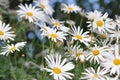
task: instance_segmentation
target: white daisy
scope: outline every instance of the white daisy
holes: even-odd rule
[[[104,76],[109,72],[104,69],[101,69],[100,65],[97,69],[98,70],[93,69],[92,67],[85,69],[85,71],[86,72],[82,73],[82,77],[79,79],[90,80],[105,80],[104,77]]]
[[[5,46],[4,48],[3,46],[2,53],[1,51],[0,55],[9,55],[7,54],[12,53],[17,50],[17,51],[21,51],[19,50],[24,47],[26,44],[26,42],[18,42],[18,43]]]
[[[37,6],[38,6],[47,14],[52,15],[54,11],[53,9],[49,4],[49,0],[37,0],[35,1],[34,1],[36,5]]]
[[[113,23],[112,19],[107,18],[104,22],[104,18],[100,19],[96,19],[93,23],[93,32],[96,28],[98,32],[103,33],[113,33],[115,28],[114,24]]]
[[[65,32],[68,32],[69,28],[65,27],[63,24],[64,22],[63,21],[59,21],[52,18],[51,21],[51,22],[53,25],[53,27],[59,30],[61,30]]]
[[[97,46],[95,43],[95,46],[90,48],[90,50],[86,56],[86,59],[90,61],[92,63],[93,60],[95,64],[96,62],[99,63],[102,61],[104,61],[106,55],[108,55],[111,48],[107,47],[109,46],[102,46],[104,47]]]
[[[116,18],[114,22],[115,25],[118,26],[119,30],[120,28],[120,16],[116,15],[115,14],[115,18]]]
[[[59,41],[64,42],[62,41],[67,39],[64,37],[68,35],[64,33],[56,30],[57,29],[50,29],[47,33],[48,38],[49,38],[55,42],[57,42],[58,39]]]
[[[83,33],[83,29],[80,29],[79,25],[77,29],[74,25],[72,28],[68,33],[70,33],[72,36],[73,41],[74,40],[78,40],[82,43],[83,43],[87,46],[89,46],[88,42],[92,41],[91,40],[89,36],[88,35],[89,32],[87,31]]]
[[[114,39],[118,39],[116,38],[120,39],[120,30],[116,31],[118,30],[115,31],[111,34],[109,34],[110,37]]]
[[[18,17],[19,15],[22,19],[23,18],[27,19],[31,24],[31,22],[35,22],[41,20],[41,21],[45,20],[45,13],[44,15],[43,11],[41,11],[37,8],[34,7],[36,6],[32,6],[32,4],[27,5],[26,3],[25,6],[21,4],[19,6],[20,9],[16,11],[18,13]]]
[[[110,50],[109,52],[111,52],[111,49],[113,51],[115,49],[112,49],[111,45],[114,39],[112,37],[108,37],[103,41],[101,42],[103,43],[99,43],[103,46],[108,46]]]
[[[84,62],[85,60],[85,51],[84,53],[83,49],[78,49],[76,55],[75,53],[76,59],[77,61],[79,58],[80,62]]]
[[[76,5],[70,4],[67,5],[67,4],[62,3],[61,6],[61,10],[65,12],[65,13],[69,13],[68,14],[73,12],[77,13],[81,11],[81,8],[80,7]]]
[[[81,17],[86,18],[87,16],[87,12],[84,12],[86,11],[82,9],[80,13]]]
[[[87,12],[86,18],[87,16],[88,20],[93,21],[95,21],[93,20],[102,16],[102,13],[96,10],[93,11],[95,12]]]
[[[88,21],[89,25],[87,26],[91,28],[89,29],[97,33],[99,32],[100,33],[113,33],[115,28],[114,23],[113,25],[113,20],[109,18],[108,17],[108,13],[105,13],[104,15],[97,17],[95,17],[94,21],[90,22],[92,21]]]
[[[57,55],[54,55],[50,54],[52,55],[48,55],[45,57],[45,61],[46,60],[48,64],[48,68],[45,68],[46,71],[50,72],[50,75],[52,75],[54,79],[55,80],[63,80],[72,79],[72,75],[73,76],[75,75],[69,72],[67,72],[73,69],[74,69],[74,65],[70,62],[67,62],[67,59],[63,59],[63,61],[61,55],[55,54]]]
[[[75,46],[77,45],[68,47],[68,52],[66,53],[68,57],[69,56],[71,59],[75,59],[76,61],[79,60],[81,61],[79,62],[84,62],[85,60],[85,50],[84,52],[82,48],[79,47],[81,46]]]
[[[51,28],[44,23],[40,24],[39,25],[40,29],[42,37],[43,36],[44,37],[48,35],[48,32],[50,29]]]
[[[8,23],[7,26],[4,22],[3,24],[1,20],[0,23],[0,40],[5,40],[3,41],[10,39],[10,40],[14,40],[15,35],[14,32],[15,31],[9,31],[11,30],[11,26],[10,28]]]
[[[115,74],[119,75],[120,73],[120,57],[119,50],[119,46],[115,44],[114,51],[113,53],[111,50],[111,54],[107,55],[105,59],[104,58],[104,63],[101,63],[101,67],[102,65],[105,69],[110,71],[110,74]]]
[[[75,25],[76,24],[75,21],[71,20],[66,20],[66,23],[70,25],[71,26]]]

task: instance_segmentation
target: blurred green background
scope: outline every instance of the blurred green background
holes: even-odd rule
[[[41,73],[39,69],[35,68],[31,65],[27,65],[29,61],[32,61],[39,65],[41,64],[41,55],[38,54],[41,53],[42,49],[42,46],[41,46],[43,42],[41,37],[39,28],[36,26],[32,24],[24,22],[25,21],[18,22],[19,20],[15,11],[18,9],[18,6],[20,3],[25,4],[25,3],[29,4],[33,2],[33,0],[0,0],[0,20],[1,20],[6,23],[9,23],[15,32],[17,37],[16,38],[14,43],[18,42],[19,41],[27,41],[27,46],[20,52],[16,52],[15,54],[11,54],[8,56],[0,56],[0,80],[36,80],[33,78],[37,78],[38,80],[42,80],[44,77],[44,80],[53,80],[48,77],[42,75],[49,75],[46,73]],[[103,12],[103,13],[108,12],[110,18],[114,19],[115,17],[115,15],[120,15],[120,0],[50,0],[50,3],[53,8],[54,8],[55,12],[52,16],[56,19],[62,20],[60,21],[69,19],[68,18],[68,15],[60,11],[60,4],[63,3],[68,3],[75,4],[79,6],[87,12],[97,10]],[[74,13],[70,14],[70,19],[75,21],[77,26],[78,24],[79,26],[81,18],[83,18],[82,28],[86,29],[86,21],[87,19],[81,16],[79,15],[81,14],[72,14]],[[0,43],[0,49],[4,44],[1,40]],[[46,48],[47,48],[48,44],[43,47]],[[47,43],[45,39],[44,42],[45,44]]]

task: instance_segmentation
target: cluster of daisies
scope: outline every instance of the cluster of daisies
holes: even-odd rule
[[[12,32],[12,26],[11,28],[9,24],[5,24],[4,22],[0,21],[0,42],[4,42],[4,46],[3,44],[1,48],[0,46],[0,55],[6,55],[6,56],[10,53],[12,53],[16,51],[20,51],[20,49],[22,49],[26,44],[26,42],[18,42],[13,44],[12,42],[14,41],[16,36],[14,32],[13,30]]]
[[[90,12],[86,12],[76,5],[62,3],[60,6],[61,11],[62,11],[68,15],[72,13],[79,14],[87,18],[88,30],[89,31],[84,31],[84,27],[83,29],[82,26],[76,26],[74,21],[71,20],[61,21],[52,17],[53,13],[55,12],[53,8],[49,5],[49,0],[34,0],[33,4],[24,4],[26,5],[21,4],[18,6],[20,9],[16,11],[18,15],[22,20],[27,20],[29,24],[30,23],[31,23],[40,27],[41,34],[44,39],[46,38],[51,40],[54,44],[56,44],[60,42],[64,44],[64,43],[66,44],[58,47],[62,47],[64,51],[49,53],[50,54],[44,56],[45,60],[46,60],[47,66],[45,65],[42,69],[42,71],[46,71],[50,73],[54,80],[62,80],[73,79],[73,78],[76,74],[73,73],[76,65],[78,63],[82,63],[80,64],[86,63],[96,65],[94,68],[92,65],[89,66],[91,67],[85,67],[84,71],[81,75],[80,80],[118,80],[120,75],[120,51],[119,47],[120,29],[120,17],[116,16],[114,20],[108,17],[108,13],[107,12],[104,14],[99,11],[95,10]],[[14,40],[15,35],[13,31],[11,31],[11,27],[0,21],[0,39],[4,41],[9,40]],[[18,52],[21,48],[25,46],[26,42],[19,42],[15,44],[7,44],[7,46],[3,47],[2,46],[2,51],[0,54],[3,55],[8,55],[9,53],[13,53],[16,49]],[[67,26],[64,24],[68,24]],[[65,52],[63,53],[60,52]]]

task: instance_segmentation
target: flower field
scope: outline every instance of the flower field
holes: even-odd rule
[[[105,12],[96,9],[89,11],[87,11],[78,5],[76,4],[62,2],[58,5],[58,9],[49,4],[51,0],[35,0],[31,3],[24,3],[20,2],[13,11],[7,9],[7,2],[2,1],[6,6],[0,4],[0,80],[120,80],[120,45],[119,47],[120,41],[120,16],[116,14],[113,18],[109,17],[109,13],[107,11]]]

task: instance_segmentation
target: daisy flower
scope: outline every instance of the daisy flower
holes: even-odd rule
[[[78,48],[77,52],[75,53],[77,54],[74,54],[76,58],[76,62],[78,60],[80,60],[80,62],[84,62],[85,60],[85,54],[83,53],[85,53],[82,48]]]
[[[93,20],[102,16],[102,13],[96,10],[93,11],[95,12],[87,12],[86,17],[89,19],[87,20],[93,21],[95,21]]]
[[[44,23],[40,24],[39,25],[40,28],[41,34],[43,37],[47,36],[48,32],[50,29],[51,28]]]
[[[90,48],[90,50],[86,56],[86,59],[90,61],[92,63],[93,60],[95,64],[96,62],[99,63],[105,59],[105,56],[109,54],[110,48],[107,46],[102,46],[104,47],[97,46],[95,43],[95,46]]]
[[[63,24],[64,22],[63,21],[59,21],[52,18],[51,21],[51,22],[53,25],[53,27],[59,30],[61,30],[65,32],[68,32],[69,28],[65,27]]]
[[[119,30],[120,28],[120,16],[116,15],[115,14],[115,18],[116,18],[114,22],[115,25],[118,26]]]
[[[90,80],[105,80],[104,77],[104,76],[109,72],[104,69],[101,69],[100,65],[97,69],[98,70],[93,69],[92,67],[85,69],[85,71],[86,72],[82,73],[82,77],[79,79]]]
[[[14,40],[15,35],[14,32],[15,31],[11,31],[10,32],[11,28],[8,23],[7,26],[4,22],[3,24],[1,20],[0,22],[0,40],[5,40],[3,41],[10,39],[10,40]]]
[[[37,8],[34,7],[36,6],[32,6],[32,4],[27,5],[27,4],[24,5],[20,4],[19,7],[20,9],[16,11],[18,13],[18,17],[19,15],[22,19],[23,18],[27,19],[30,23],[33,22],[37,21],[42,20],[42,21],[46,19],[43,18],[45,18],[45,14]]]
[[[67,5],[67,4],[62,3],[61,6],[61,10],[64,11],[64,12],[70,14],[68,13],[73,13],[73,12],[77,13],[81,11],[81,8],[80,7],[76,5],[70,4]]]
[[[118,30],[119,31],[114,31],[111,35],[110,33],[110,37],[114,38],[112,39],[119,38],[120,38],[120,31]]]
[[[75,21],[71,20],[66,20],[66,23],[70,25],[71,26],[75,25],[76,24]]]
[[[105,13],[104,15],[97,17],[95,17],[94,21],[90,22],[92,21],[88,21],[89,25],[87,26],[92,28],[89,29],[92,30],[97,33],[99,32],[100,33],[113,33],[115,28],[114,23],[113,25],[113,20],[109,18],[108,17],[108,13]]]
[[[52,75],[54,79],[55,80],[63,80],[72,79],[72,75],[73,76],[75,75],[69,72],[67,72],[73,69],[74,69],[74,64],[71,63],[73,62],[67,62],[67,59],[66,58],[62,60],[62,59],[61,55],[58,54],[54,55],[50,54],[52,55],[48,55],[45,57],[45,61],[46,60],[48,64],[48,68],[43,68],[47,71],[51,73],[49,74]]]
[[[1,51],[0,55],[8,55],[9,53],[13,53],[15,51],[20,51],[20,49],[24,47],[26,44],[26,42],[18,42],[18,43],[5,46],[4,48],[3,46],[2,53]]]
[[[114,50],[113,54],[111,51],[111,54],[107,55],[105,59],[104,58],[104,63],[101,63],[101,67],[102,65],[105,69],[110,71],[110,75],[115,74],[119,75],[120,73],[120,57],[119,50],[119,46],[115,44]]]
[[[52,41],[57,42],[57,40],[62,42],[64,42],[62,41],[67,39],[64,37],[68,35],[64,33],[56,30],[57,29],[50,29],[47,33],[48,39],[49,37]]]
[[[81,12],[79,12],[81,16],[81,17],[86,18],[87,16],[87,12],[84,12],[86,11],[82,9]]]
[[[102,41],[101,45],[104,46],[108,46],[110,49],[109,53],[110,51],[111,53],[111,49],[113,51],[115,49],[112,49],[111,45],[114,39],[112,37],[108,37],[103,41]]]
[[[77,45],[68,47],[68,52],[66,54],[71,58],[77,60],[75,61],[80,60],[80,62],[84,62],[85,60],[85,50],[84,52],[82,48],[79,47],[81,46],[75,46]]]
[[[72,28],[68,33],[70,33],[72,36],[73,41],[74,40],[78,40],[82,43],[83,43],[87,46],[89,46],[88,41],[89,43],[91,39],[90,38],[88,35],[89,32],[87,31],[83,33],[83,29],[80,29],[79,25],[77,29],[74,25]]]
[[[115,28],[114,24],[113,23],[112,19],[107,18],[104,22],[104,18],[99,19],[101,18],[94,20],[93,25],[93,32],[96,28],[98,32],[103,33],[113,33]]]
[[[110,35],[111,37],[120,38],[120,29],[119,31],[120,27],[120,16],[116,15],[115,17],[116,17],[115,21],[113,23],[115,27],[116,27],[114,32]]]
[[[37,6],[38,6],[47,14],[52,15],[54,11],[53,9],[49,4],[49,0],[37,0],[35,1],[34,1],[36,5]]]

